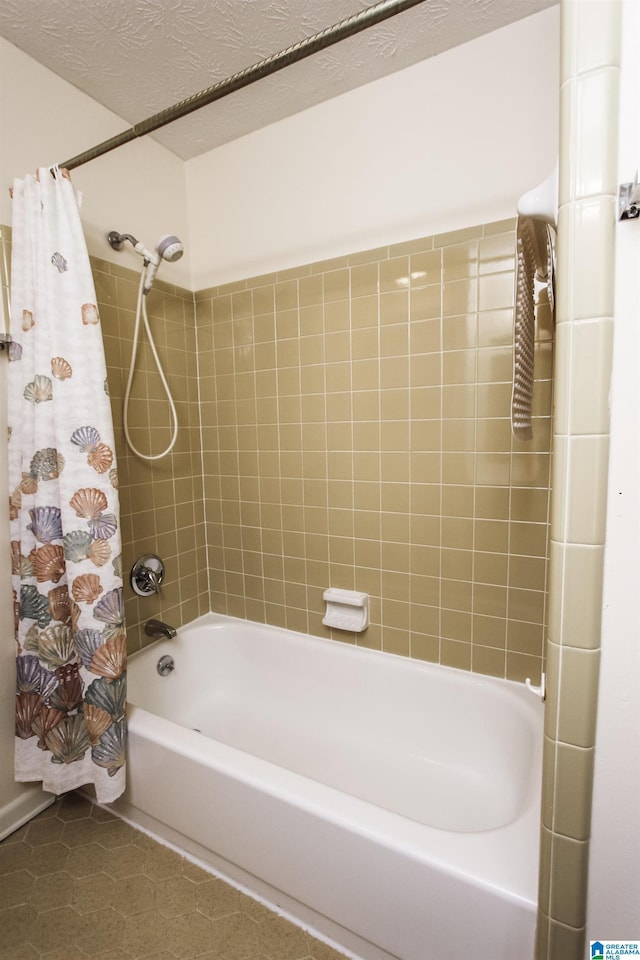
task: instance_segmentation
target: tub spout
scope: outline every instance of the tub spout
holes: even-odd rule
[[[145,623],[145,634],[151,637],[158,638],[173,639],[176,635],[176,629],[165,623],[155,619],[151,619]]]

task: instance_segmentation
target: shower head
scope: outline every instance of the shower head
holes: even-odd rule
[[[180,240],[174,235],[164,235],[158,242],[153,257],[145,256],[145,258],[148,262],[143,291],[145,295],[150,291],[152,284],[161,261],[163,259],[169,262],[173,262],[181,258],[184,252],[184,247]]]
[[[158,242],[156,249],[161,258],[171,262],[173,262],[181,258],[184,252],[184,247],[181,241],[174,235],[165,235]]]
[[[147,269],[145,277],[143,292],[147,295],[151,287],[162,258],[171,263],[181,258],[184,252],[184,246],[176,235],[166,235],[160,238],[153,253],[149,250],[131,234],[121,234],[113,231],[108,234],[107,239],[113,250],[121,250],[127,239],[132,245],[134,250],[143,257]]]

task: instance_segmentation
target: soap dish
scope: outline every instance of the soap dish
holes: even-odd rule
[[[369,595],[364,593],[336,588],[328,588],[323,595],[326,605],[326,612],[322,622],[326,626],[351,632],[362,632],[367,628],[369,621]]]

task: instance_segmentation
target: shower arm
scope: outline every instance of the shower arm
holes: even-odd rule
[[[349,17],[265,59],[157,113],[126,130],[57,165],[62,169],[72,170],[123,145],[152,132],[259,80],[308,57],[366,29],[424,2],[426,0],[382,0],[372,6]]]

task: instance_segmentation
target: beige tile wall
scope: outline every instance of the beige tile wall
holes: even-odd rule
[[[329,585],[368,591],[371,597],[371,626],[362,636],[334,631],[335,638],[479,672],[520,679],[539,678],[545,617],[551,387],[551,331],[547,312],[540,308],[536,353],[535,440],[527,445],[512,440],[509,426],[513,309],[514,222],[502,222],[376,250],[196,294],[196,327],[192,294],[158,281],[148,300],[151,326],[177,406],[180,429],[177,445],[167,458],[148,464],[129,453],[122,430],[122,406],[133,336],[138,273],[103,260],[92,260],[105,344],[119,464],[127,620],[131,652],[147,642],[140,628],[153,616],[178,626],[209,609],[209,574],[213,609],[324,636],[322,591]],[[130,424],[133,442],[144,452],[159,453],[170,439],[169,409],[143,333],[132,397]],[[160,598],[135,598],[127,579],[134,559],[147,552],[160,554],[166,562],[167,576]]]
[[[179,425],[178,440],[169,456],[154,462],[144,462],[130,452],[126,444],[122,424],[123,399],[131,356],[139,273],[92,257],[92,265],[102,326],[115,431],[119,478],[128,645],[131,653],[150,641],[141,630],[145,621],[155,617],[177,627],[209,610],[204,515],[193,294],[157,280],[148,298],[149,321],[161,362],[174,397]],[[139,450],[148,454],[162,453],[171,439],[171,424],[168,403],[143,330],[131,395],[129,424],[131,439]],[[136,597],[129,583],[129,571],[135,560],[147,552],[161,555],[167,569],[160,597]]]
[[[561,132],[556,381],[558,385],[554,418],[554,469],[551,519],[549,636],[547,647],[548,694],[545,716],[542,829],[537,960],[583,960],[585,947],[586,896],[600,647],[609,432],[608,402],[613,338],[614,256],[617,191],[616,166],[621,5],[600,0],[588,3],[562,0]]]
[[[372,624],[363,635],[334,631],[335,638],[474,671],[518,679],[540,676],[544,625],[549,490],[552,345],[548,310],[540,309],[537,335],[534,440],[526,444],[512,440],[509,420],[512,368],[515,224],[512,220],[391,246],[196,293],[207,530],[213,609],[324,636],[322,592],[328,585],[369,592]]]

